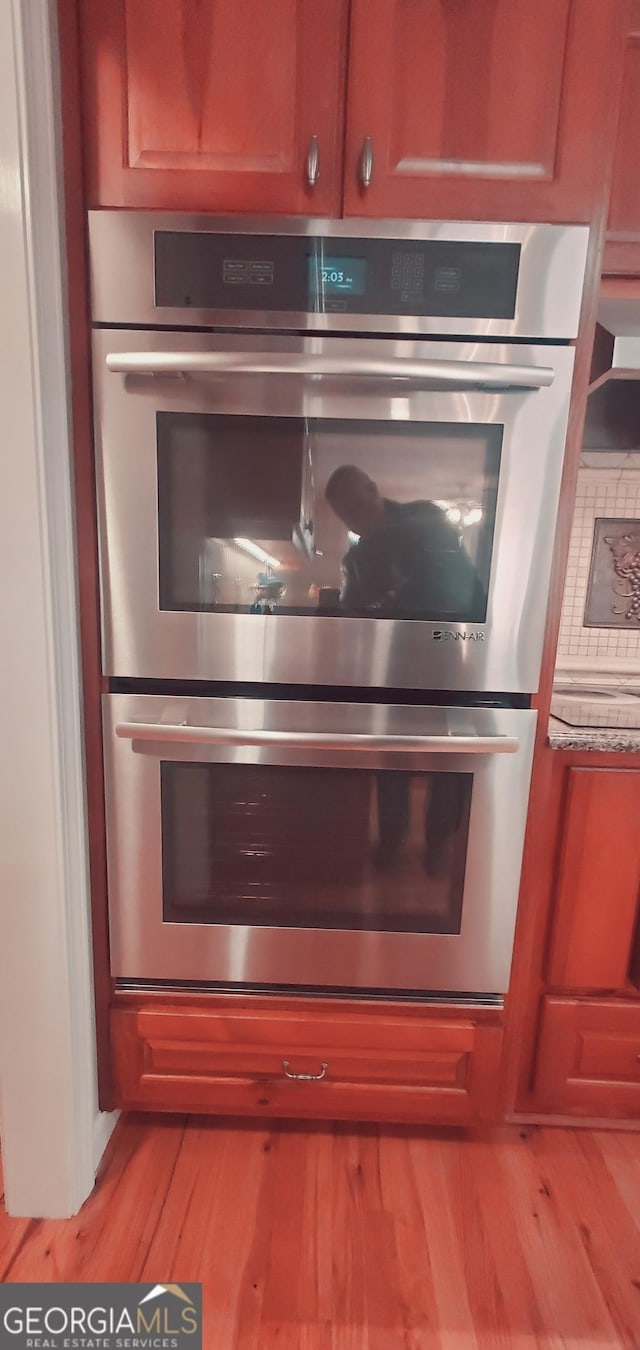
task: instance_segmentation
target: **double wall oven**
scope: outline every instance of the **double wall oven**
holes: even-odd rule
[[[103,613],[104,705],[112,969],[117,980],[225,986],[500,996],[508,985],[535,723],[529,697],[537,687],[587,239],[582,227],[217,219],[98,211],[90,215],[96,429]]]

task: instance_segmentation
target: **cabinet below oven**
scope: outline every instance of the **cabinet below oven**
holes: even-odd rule
[[[124,1108],[167,1111],[211,1112],[252,1116],[463,1124],[495,1120],[502,1043],[501,1010],[462,1007],[429,1007],[398,1003],[227,995],[119,995],[112,1012],[112,1037],[117,1103]]]

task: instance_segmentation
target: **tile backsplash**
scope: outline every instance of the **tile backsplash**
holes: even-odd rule
[[[585,452],[581,457],[562,611],[558,650],[558,666],[596,668],[640,672],[640,622],[634,621],[623,628],[584,627],[584,620],[594,533],[594,524],[597,517],[613,519],[640,519],[640,453]]]

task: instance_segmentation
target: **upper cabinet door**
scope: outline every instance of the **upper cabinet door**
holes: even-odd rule
[[[598,189],[609,95],[619,54],[621,19],[619,0],[374,0],[352,0],[347,146],[345,169],[345,214],[368,216],[567,221],[588,221]]]
[[[624,62],[622,92],[616,147],[612,190],[604,262],[604,272],[640,276],[640,0],[631,0]]]
[[[338,215],[341,204],[343,104],[348,0],[80,0],[89,205],[183,210],[275,212]]]

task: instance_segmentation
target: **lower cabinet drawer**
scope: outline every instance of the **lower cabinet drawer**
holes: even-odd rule
[[[536,1070],[536,1102],[544,1109],[600,1117],[640,1118],[640,1003],[623,1000],[584,1000],[549,996],[544,1002]]]
[[[502,1031],[494,1015],[493,1023],[466,1018],[382,1012],[370,1006],[358,1012],[291,1011],[251,1010],[240,1012],[215,1007],[167,1006],[116,1007],[112,1012],[112,1044],[118,1104],[122,1107],[267,1116],[458,1123],[495,1118]]]

